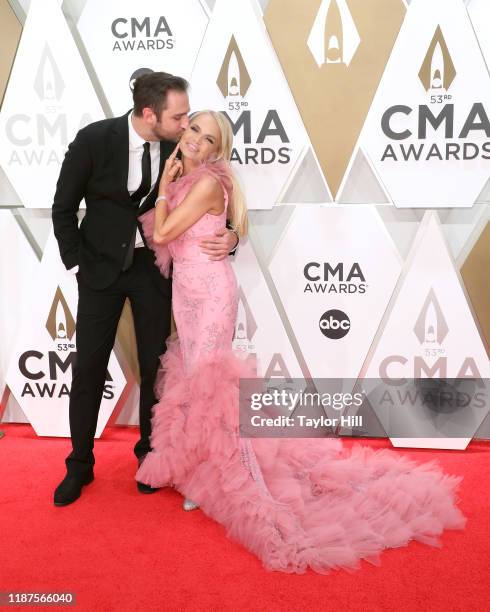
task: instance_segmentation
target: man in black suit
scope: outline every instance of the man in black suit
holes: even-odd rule
[[[72,451],[66,460],[67,474],[55,491],[54,504],[63,507],[79,498],[83,486],[93,481],[94,439],[109,357],[114,344],[118,324],[125,300],[129,299],[133,313],[141,378],[139,415],[141,436],[134,449],[139,464],[150,449],[151,409],[155,402],[153,387],[160,356],[165,351],[165,341],[170,332],[171,281],[162,277],[154,262],[154,255],[145,243],[138,217],[154,206],[163,165],[188,125],[189,102],[187,91],[188,83],[182,78],[155,71],[137,78],[133,90],[134,109],[122,117],[99,121],[81,129],[69,147],[62,165],[52,209],[53,226],[64,265],[77,276],[79,296],[76,326],[77,357],[73,373],[69,410]],[[202,243],[202,249],[215,259],[223,259],[237,244],[237,236],[229,230]],[[79,227],[77,215],[82,197],[86,203],[86,214]],[[139,492],[152,493],[155,489],[137,482]]]

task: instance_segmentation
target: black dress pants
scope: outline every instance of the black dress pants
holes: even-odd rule
[[[160,356],[165,352],[165,342],[170,332],[171,307],[170,286],[167,295],[161,291],[148,267],[148,259],[143,247],[134,250],[133,263],[127,271],[122,272],[111,286],[102,290],[91,289],[78,274],[79,297],[76,326],[77,357],[75,362],[70,396],[69,417],[73,450],[65,461],[69,475],[84,475],[92,471],[95,460],[93,452],[95,431],[106,378],[108,362],[114,343],[119,320],[126,298],[130,301],[134,321],[141,378],[139,415],[140,427],[140,438],[133,449],[138,459],[151,450],[150,442],[152,407],[156,402],[153,389]]]

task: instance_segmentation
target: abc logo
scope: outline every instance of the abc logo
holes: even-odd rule
[[[349,317],[342,311],[333,309],[324,313],[321,317],[319,323],[320,330],[327,338],[334,339],[339,339],[345,336],[349,331],[351,326]]]

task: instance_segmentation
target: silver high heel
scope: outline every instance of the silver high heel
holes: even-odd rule
[[[187,499],[184,499],[183,506],[182,506],[184,511],[191,511],[195,509],[199,508],[199,505],[193,501],[189,499],[185,498]]]

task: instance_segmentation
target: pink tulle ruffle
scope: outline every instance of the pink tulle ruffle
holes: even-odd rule
[[[417,464],[394,451],[375,451],[359,445],[346,452],[339,440],[319,439],[243,439],[238,436],[238,378],[252,376],[249,365],[230,353],[200,365],[191,376],[185,376],[178,342],[172,339],[164,356],[156,387],[160,400],[155,407],[151,442],[153,447],[135,477],[153,487],[172,486],[196,502],[207,515],[225,526],[228,535],[258,556],[268,569],[301,573],[309,567],[322,574],[334,568],[357,569],[361,558],[377,564],[380,552],[386,548],[406,545],[411,539],[438,546],[438,536],[446,529],[462,529],[466,521],[456,504],[456,492],[460,479],[443,473],[435,463]]]
[[[166,194],[170,203],[177,203],[175,197],[187,193],[186,187],[193,183],[197,182],[202,176],[211,175],[218,180],[223,187],[229,198],[231,198],[233,188],[232,177],[232,172],[228,163],[222,160],[214,162],[204,162],[190,173],[184,175],[177,180],[173,182],[168,186]]]
[[[153,208],[148,211],[139,217],[144,235],[148,246],[154,251],[156,260],[155,261],[156,264],[165,278],[169,278],[170,274],[170,267],[172,259],[168,247],[165,245],[156,244],[153,238],[155,219],[155,209]]]

